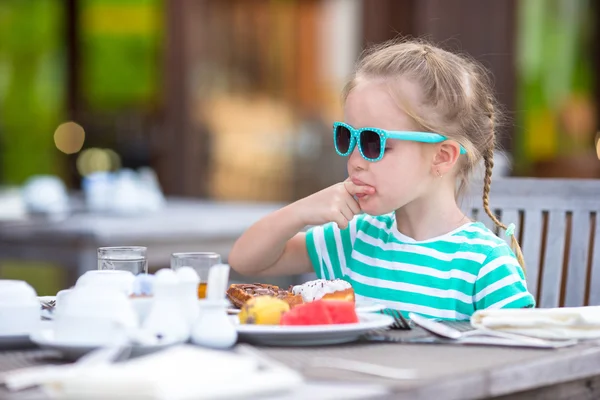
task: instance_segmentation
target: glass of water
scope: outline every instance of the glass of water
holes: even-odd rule
[[[123,270],[132,272],[135,275],[148,272],[148,267],[146,254],[148,248],[139,246],[122,246],[118,247],[104,247],[98,248],[98,270]]]
[[[218,253],[210,252],[184,252],[180,253],[173,253],[171,257],[171,268],[174,270],[181,267],[187,266],[195,270],[199,277],[200,281],[198,288],[198,298],[205,298],[208,278],[209,269],[213,266],[221,263],[221,257]]]

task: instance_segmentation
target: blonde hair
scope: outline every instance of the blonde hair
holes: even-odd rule
[[[493,157],[496,144],[496,129],[502,118],[493,91],[491,79],[484,67],[469,57],[452,53],[421,40],[394,40],[373,47],[365,51],[358,63],[353,76],[344,89],[343,100],[361,80],[384,79],[390,83],[390,93],[408,115],[425,130],[441,134],[459,143],[467,150],[466,159],[460,161],[458,175],[460,182],[457,192],[457,196],[465,190],[471,172],[483,157],[485,169],[483,192],[483,208],[495,224],[504,231],[508,228],[494,215],[489,206],[489,195],[494,162]],[[427,116],[420,115],[404,101],[399,94],[394,92],[394,85],[401,77],[413,83],[418,84],[422,92],[422,102],[427,110]],[[512,234],[512,247],[523,270],[525,266],[522,252],[516,237]]]

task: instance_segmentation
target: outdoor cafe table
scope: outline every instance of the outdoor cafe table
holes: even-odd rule
[[[138,245],[148,247],[149,268],[156,269],[170,266],[170,253],[185,251],[212,251],[221,254],[225,262],[234,242],[250,226],[264,216],[282,206],[281,204],[240,202],[216,202],[178,198],[168,198],[164,208],[155,212],[144,213],[137,215],[123,215],[103,213],[77,212],[62,220],[54,221],[37,218],[20,221],[0,221],[0,261],[40,261],[59,265],[68,270],[70,285],[87,270],[97,269],[97,248],[104,246]],[[270,278],[268,283],[286,286],[294,283],[294,277],[282,278]],[[232,279],[240,278],[233,272]]]
[[[273,398],[290,399],[311,398],[318,399],[322,396],[344,390],[346,394],[336,398],[349,398],[347,390],[351,390],[363,398],[427,400],[476,399],[600,399],[600,341],[583,343],[573,347],[552,350],[499,347],[467,346],[445,344],[361,343],[334,346],[295,348],[285,347],[260,347],[259,350],[269,357],[300,371],[307,378],[308,386],[303,392]],[[396,381],[340,370],[308,367],[313,357],[332,357],[367,362],[391,367],[416,369],[420,379],[408,381]],[[58,362],[56,353],[33,349],[29,350],[0,351],[0,372],[20,367]],[[0,399],[15,400],[44,399],[40,391],[33,389],[29,391],[9,394],[4,387],[0,386]],[[392,335],[407,335],[405,331],[394,331]],[[324,387],[314,386],[327,383]],[[272,397],[260,397],[267,400]]]

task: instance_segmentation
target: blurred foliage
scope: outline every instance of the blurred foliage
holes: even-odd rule
[[[80,80],[82,93],[87,105],[94,109],[119,109],[132,106],[151,106],[159,102],[162,67],[162,40],[164,35],[163,0],[81,0],[79,19],[81,58],[81,69]]]
[[[16,263],[5,262],[0,267],[0,279],[11,279],[24,280],[33,286],[39,296],[50,296],[55,295],[58,291],[66,288],[65,282],[67,281],[67,270],[49,263],[20,262]]]
[[[53,0],[24,1],[20,0],[3,0],[0,4],[0,148],[2,156],[0,162],[0,181],[11,184],[19,184],[33,174],[60,173],[61,169],[57,161],[58,153],[53,144],[53,132],[64,116],[65,85],[64,50],[64,12],[62,2]]]
[[[594,77],[593,62],[590,56],[593,24],[590,0],[523,0],[518,3],[518,44],[517,48],[518,74],[517,138],[515,159],[519,173],[526,173],[529,166],[534,162],[589,150],[592,146],[596,125],[593,98]]]

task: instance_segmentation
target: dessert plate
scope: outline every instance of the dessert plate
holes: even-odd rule
[[[385,306],[372,300],[362,299],[356,299],[355,303],[356,305],[356,312],[359,313],[369,313],[378,312],[386,308],[385,307]]]
[[[378,312],[386,308],[385,306],[374,301],[366,300],[361,300],[357,299],[355,305],[356,303],[356,313],[369,313]],[[227,312],[231,315],[239,314],[241,309],[233,308],[228,308]]]
[[[357,340],[363,335],[373,330],[384,329],[392,325],[395,321],[390,316],[374,313],[364,313],[358,315],[359,319],[359,323],[349,324],[319,325],[303,326],[259,325],[245,325],[237,323],[236,326],[239,338],[242,340],[257,344],[280,346],[304,346],[327,345],[353,342]]]

